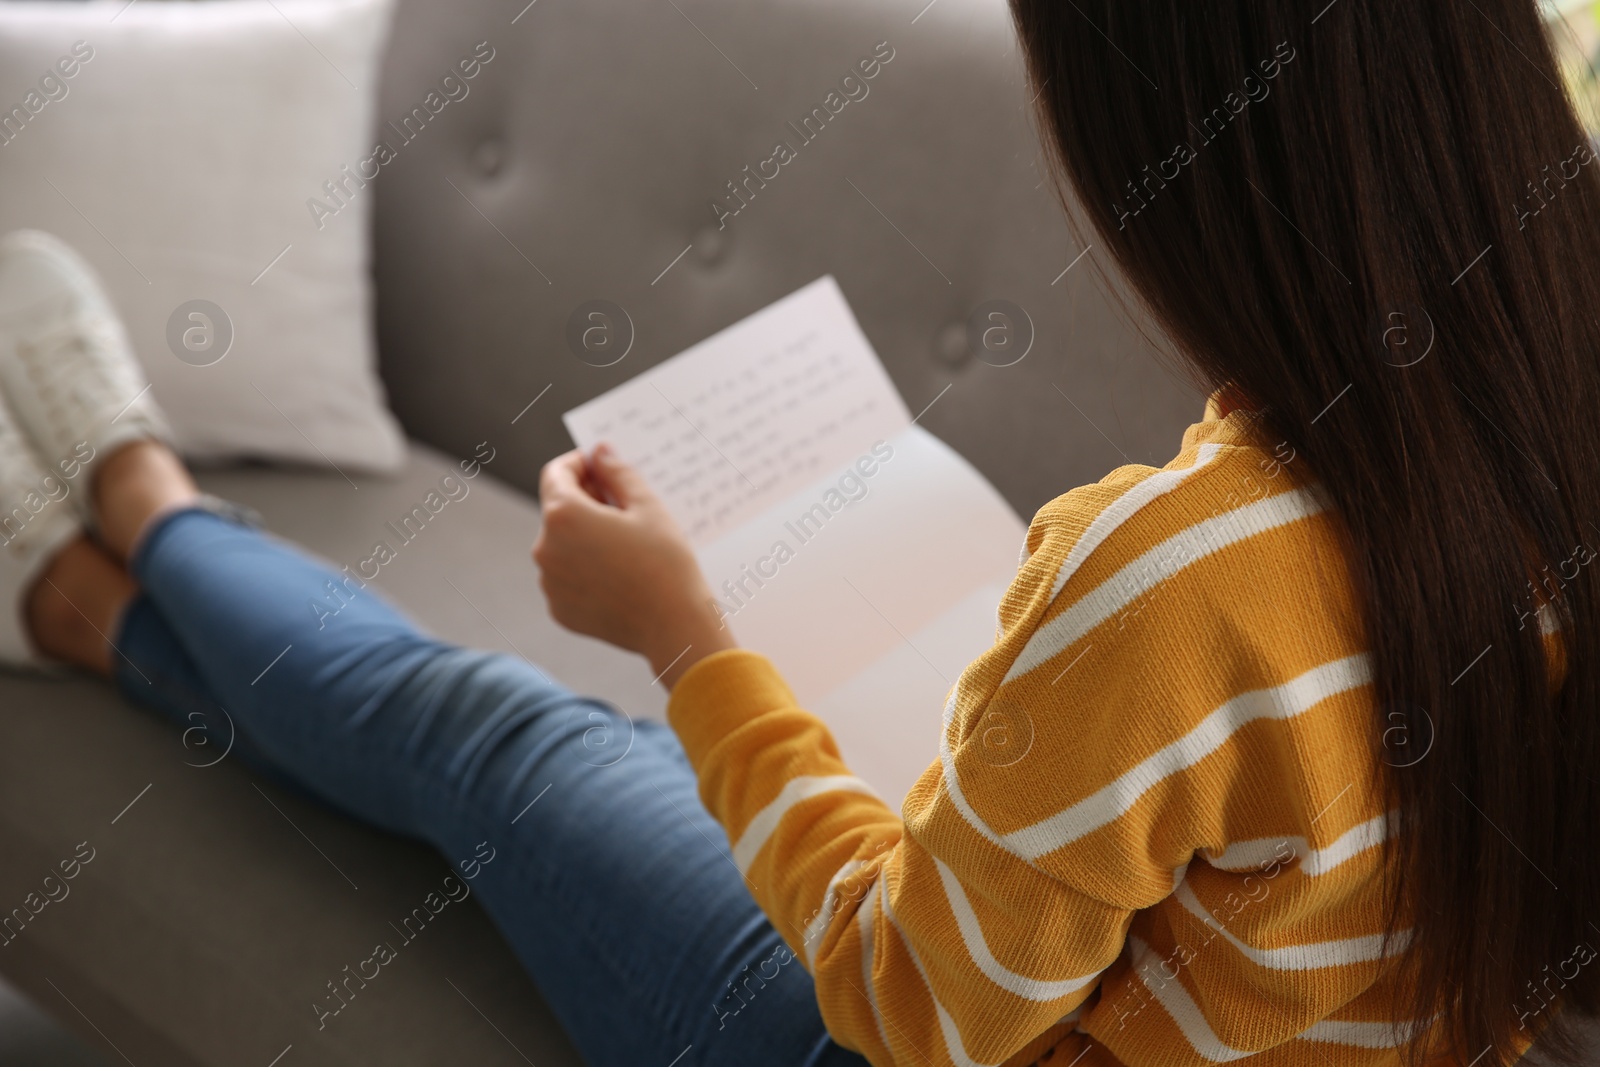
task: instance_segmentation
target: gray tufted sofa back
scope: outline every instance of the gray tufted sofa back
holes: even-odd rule
[[[913,413],[936,401],[921,422],[971,458],[1025,517],[1052,496],[1126,461],[1164,463],[1198,410],[1197,395],[1156,364],[1146,343],[1104,302],[1092,277],[1094,251],[1062,275],[1082,250],[1068,234],[1038,150],[1020,59],[1002,0],[606,0],[402,0],[382,89],[381,119],[399,124],[480,41],[493,51],[467,95],[421,125],[378,184],[375,215],[381,369],[395,408],[412,436],[461,454],[488,438],[510,459],[496,471],[531,490],[541,462],[571,446],[558,415],[826,272],[836,276]],[[1024,309],[1037,335],[1025,359],[1005,368],[971,356],[964,326],[976,307],[997,298]],[[575,309],[595,299],[624,308],[634,336],[626,358],[608,367],[578,357],[566,336]]]

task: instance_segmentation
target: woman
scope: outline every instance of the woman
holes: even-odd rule
[[[9,536],[2,580],[21,608],[0,649],[91,668],[178,721],[201,700],[228,707],[258,760],[355,815],[434,843],[452,862],[495,848],[474,886],[591,1064],[812,1064],[1355,1064],[1512,1063],[1537,1035],[1560,1053],[1565,1006],[1596,1007],[1600,866],[1589,851],[1597,810],[1600,603],[1591,573],[1600,452],[1589,423],[1600,408],[1600,208],[1586,140],[1563,95],[1533,0],[1307,4],[1285,0],[1013,0],[1047,139],[1091,229],[1214,399],[1168,466],[1122,468],[1049,504],[1034,518],[995,647],[965,670],[945,706],[940,755],[895,814],[844,767],[830,738],[766,662],[721,629],[690,551],[647,485],[608,451],[557,458],[542,475],[544,526],[533,552],[558,621],[646,656],[672,692],[668,729],[640,724],[623,759],[595,759],[584,738],[622,725],[609,707],[565,693],[524,662],[437,643],[361,588],[325,627],[304,605],[337,577],[201,497],[166,445],[158,416],[93,281],[52,241],[14,237],[0,252],[2,494],[15,495],[73,456],[79,491]],[[1032,740],[1024,757],[995,756],[995,734]]]

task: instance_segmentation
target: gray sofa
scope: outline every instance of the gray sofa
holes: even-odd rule
[[[640,664],[557,629],[547,616],[526,552],[540,521],[531,494],[541,463],[569,446],[560,413],[824,273],[835,274],[912,411],[983,470],[1024,517],[1050,497],[1124,462],[1165,462],[1201,399],[1154,360],[1150,346],[1097,294],[1095,260],[1068,235],[1040,154],[1003,0],[682,0],[402,1],[384,79],[382,114],[401,114],[448,61],[481,40],[498,50],[469,101],[429,128],[375,187],[376,315],[384,382],[415,447],[400,477],[359,479],[359,494],[331,471],[255,468],[206,472],[206,487],[259,508],[271,528],[340,563],[360,557],[384,522],[408,510],[449,461],[487,440],[497,451],[491,474],[379,579],[387,594],[444,637],[534,657],[560,678],[647,715],[663,703]],[[84,841],[95,853],[70,888],[0,949],[0,971],[113,1061],[145,1065],[574,1064],[579,1061],[533,986],[475,904],[450,908],[384,977],[320,1032],[311,1002],[443,876],[443,863],[421,846],[382,835],[276,788],[225,755],[226,728],[182,736],[87,679],[0,678],[0,913],[20,903]],[[865,98],[852,103],[722,227],[712,206],[881,41],[894,51]],[[604,369],[579,359],[565,341],[568,316],[592,298],[625,307],[637,334],[627,359]],[[1027,357],[1012,367],[974,357],[964,339],[971,311],[991,298],[1021,306],[1037,334]]]

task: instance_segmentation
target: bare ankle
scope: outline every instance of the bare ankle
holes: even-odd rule
[[[102,539],[116,557],[125,561],[151,519],[191,502],[200,494],[182,461],[164,444],[149,439],[132,442],[103,460],[96,473],[93,490]]]
[[[70,543],[47,566],[27,596],[24,610],[31,638],[37,649],[50,659],[79,666],[109,677],[114,664],[113,633],[136,590],[132,579],[116,561],[82,535]]]

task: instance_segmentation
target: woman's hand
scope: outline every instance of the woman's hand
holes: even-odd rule
[[[721,622],[710,591],[685,536],[642,477],[602,443],[588,462],[580,451],[568,452],[545,465],[541,475],[542,530],[531,551],[554,619],[564,627],[644,655],[669,690],[689,666],[713,652],[736,646],[732,635]]]

